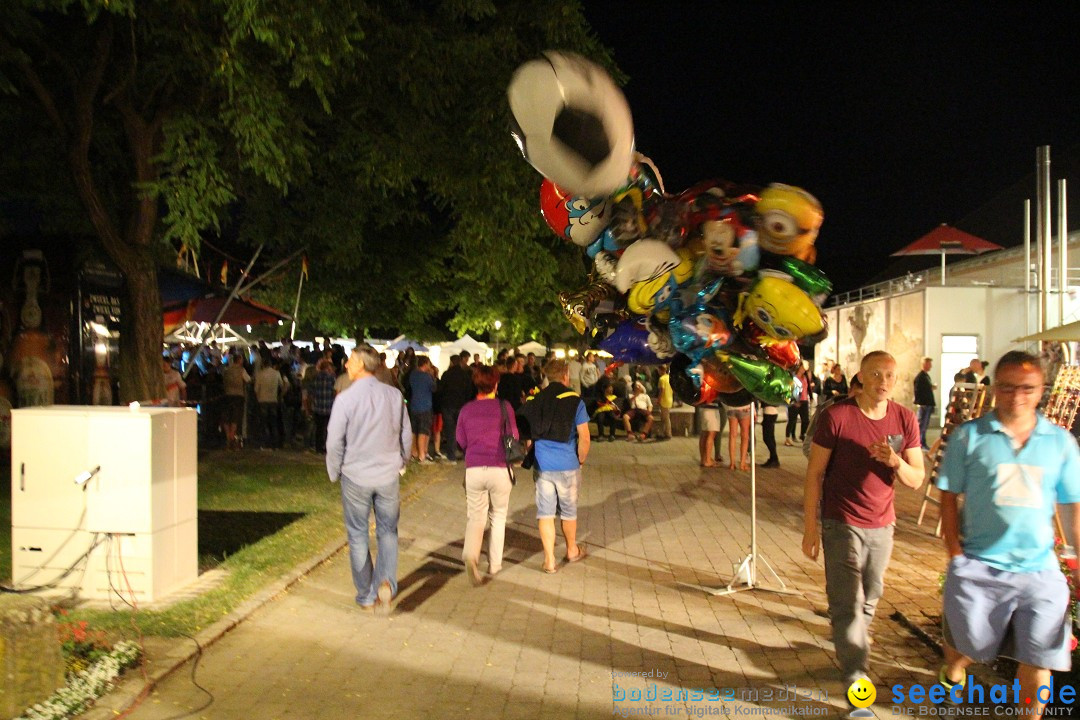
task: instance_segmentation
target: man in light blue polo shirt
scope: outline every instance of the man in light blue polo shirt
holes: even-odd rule
[[[1069,670],[1069,591],[1054,551],[1053,517],[1056,504],[1072,504],[1072,542],[1080,536],[1080,453],[1073,437],[1037,412],[1045,377],[1038,357],[1016,350],[1003,356],[994,370],[995,411],[959,427],[950,439],[937,482],[941,491],[942,534],[950,559],[945,582],[946,661],[938,680],[953,696],[954,701],[962,697],[967,667],[973,662],[991,663],[1000,652],[1019,661],[1020,702],[1026,717],[1041,718],[1047,691],[1039,695],[1038,688],[1049,685],[1052,670]],[[958,495],[965,495],[962,532],[959,524]],[[1007,630],[1011,630],[1012,647],[1003,647]]]
[[[371,346],[357,346],[346,363],[346,369],[353,383],[334,400],[327,431],[326,464],[330,482],[340,481],[353,581],[356,589],[355,602],[364,610],[376,609],[389,614],[391,600],[397,593],[398,520],[400,509],[399,482],[409,455],[413,433],[406,417],[404,400],[399,389],[378,381],[374,374],[381,360]],[[373,508],[376,522],[377,558],[373,566],[369,548],[369,516]]]

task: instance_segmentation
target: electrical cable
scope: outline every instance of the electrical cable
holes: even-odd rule
[[[83,562],[87,560],[93,551],[101,544],[105,542],[100,533],[95,533],[91,544],[88,549],[73,562],[73,564],[63,571],[60,575],[49,582],[41,585],[19,588],[0,585],[0,592],[15,594],[27,594],[44,590],[49,590],[57,588],[60,583],[75,571]]]
[[[135,619],[139,611],[136,596],[123,564],[122,549],[118,541],[117,546],[117,557],[120,567],[120,572],[131,598],[131,606],[133,610],[131,617],[132,625],[138,636],[138,642],[141,649],[141,669],[144,680],[144,687],[134,702],[124,711],[117,715],[117,720],[128,715],[141,705],[152,689],[152,685],[146,669],[146,657],[144,639],[141,629]],[[191,683],[207,696],[207,700],[200,706],[185,713],[167,718],[164,720],[181,720],[196,714],[211,706],[215,701],[215,696],[197,681],[196,676],[197,669],[203,653],[201,645],[196,638],[185,633],[179,633],[195,643],[197,650],[192,666],[191,675]],[[116,593],[126,602],[121,593]],[[112,588],[112,582],[110,577],[110,588]]]

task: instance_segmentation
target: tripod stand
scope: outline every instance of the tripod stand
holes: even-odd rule
[[[736,568],[734,575],[726,587],[706,590],[712,595],[717,596],[728,595],[743,591],[756,589],[783,594],[799,594],[789,589],[765,558],[759,554],[757,543],[756,508],[756,406],[751,402],[750,411],[750,436],[748,440],[750,448],[751,496],[750,525],[750,545],[749,552]],[[770,574],[780,588],[763,587],[758,584],[758,564],[759,560]],[[729,434],[732,428],[729,421]]]

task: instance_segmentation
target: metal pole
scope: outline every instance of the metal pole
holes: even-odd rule
[[[751,499],[751,536],[750,561],[747,574],[748,578],[747,582],[748,588],[754,588],[757,583],[757,539],[756,516],[756,472],[757,468],[756,459],[756,402],[752,401],[750,405],[750,431],[748,440],[750,451]],[[731,428],[729,419],[728,429],[730,434]]]
[[[1051,280],[1051,218],[1050,195],[1050,146],[1040,146],[1037,150],[1037,195],[1036,238],[1041,248],[1040,285],[1040,320],[1039,331],[1047,330],[1049,319],[1049,288]]]
[[[1058,226],[1059,282],[1058,286],[1059,294],[1059,309],[1058,324],[1062,326],[1065,322],[1065,314],[1066,294],[1068,290],[1067,237],[1067,202],[1066,179],[1058,179]]]
[[[1032,287],[1031,280],[1031,199],[1025,199],[1023,205],[1024,223],[1023,227],[1024,249],[1024,259],[1023,264],[1025,295],[1025,335],[1032,335],[1031,322],[1031,308],[1030,299]]]
[[[941,275],[940,282],[941,286],[945,286],[945,280],[946,254],[944,248],[942,248],[941,253]]]
[[[273,274],[279,269],[306,251],[306,246],[305,246],[291,255],[276,264],[260,276],[252,280],[244,286],[239,289],[239,294],[246,294],[256,285]]]
[[[304,274],[302,269],[301,271],[300,279],[294,307],[292,323],[290,333],[290,339],[294,339],[297,322],[299,304],[301,295],[302,288],[304,283]]]
[[[217,326],[221,320],[229,306],[238,294],[239,289],[243,284],[254,264],[264,248],[265,244],[261,244],[258,248],[240,276],[235,286],[217,314],[212,326]],[[200,342],[199,346],[192,355],[193,358],[198,356],[206,344],[205,339]],[[185,379],[189,375],[194,363],[191,363],[184,374]]]

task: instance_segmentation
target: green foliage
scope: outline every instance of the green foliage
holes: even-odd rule
[[[339,90],[333,114],[313,129],[320,162],[306,182],[295,185],[288,195],[289,222],[260,222],[260,237],[283,247],[307,246],[311,260],[311,281],[305,285],[300,324],[312,333],[362,334],[365,328],[392,328],[417,335],[436,318],[446,318],[453,332],[490,330],[494,319],[502,319],[510,338],[560,330],[565,326],[556,306],[556,292],[583,284],[585,274],[580,251],[553,237],[537,211],[538,174],[520,157],[509,135],[505,88],[515,67],[549,47],[574,49],[606,62],[608,54],[589,37],[577,2],[537,5],[525,1],[499,3],[466,2],[390,4],[364,17],[369,38],[354,78]],[[263,298],[291,309],[296,289],[296,275],[283,275]],[[253,201],[245,211],[282,220],[281,209]]]
[[[164,240],[198,249],[202,231],[209,229],[218,231],[220,213],[236,200],[229,178],[217,155],[221,148],[214,140],[208,126],[198,122],[192,116],[183,116],[165,124],[165,145],[157,160],[164,170],[158,181],[143,184],[140,189],[152,196],[168,198],[167,213],[164,218]]]
[[[149,226],[156,242],[198,251],[200,237],[267,244],[266,260],[306,247],[312,264],[300,315],[309,330],[355,332],[368,327],[395,327],[407,332],[448,323],[454,331],[483,331],[498,317],[515,333],[531,334],[561,327],[553,295],[584,280],[580,251],[553,238],[538,216],[536,189],[541,178],[522,160],[509,136],[505,88],[516,66],[550,47],[577,50],[610,66],[610,55],[589,34],[578,0],[492,2],[479,0],[368,2],[357,0],[155,0],[9,0],[0,6],[0,93],[0,119],[15,119],[26,143],[51,142],[53,151],[37,163],[43,196],[71,186],[66,151],[25,74],[28,66],[51,94],[69,133],[81,112],[71,93],[71,77],[90,64],[109,37],[103,81],[93,94],[91,168],[109,218],[128,243],[146,242],[129,234],[147,196],[161,209]],[[295,293],[296,273],[282,273],[263,298],[291,310]],[[21,191],[11,156],[0,158],[0,197]],[[131,128],[135,117],[153,136],[149,157],[141,156]],[[89,225],[65,214],[82,232]]]

